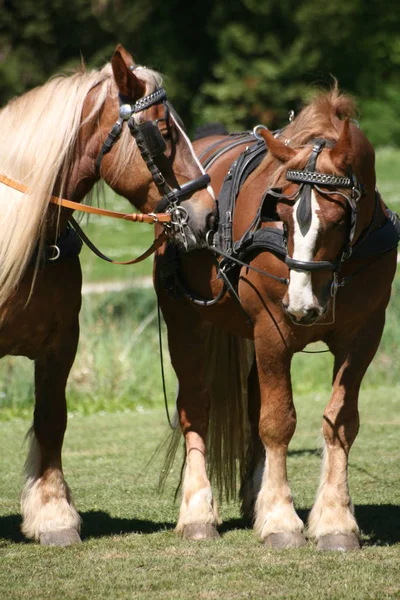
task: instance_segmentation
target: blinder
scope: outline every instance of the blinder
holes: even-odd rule
[[[166,144],[164,139],[158,127],[157,122],[151,121],[147,121],[137,125],[138,131],[142,134],[149,153],[152,157],[156,157],[162,154],[166,151]]]
[[[350,230],[348,243],[341,256],[335,261],[302,261],[286,256],[285,261],[289,269],[298,271],[311,272],[326,270],[338,271],[341,263],[350,257],[357,227],[358,205],[363,189],[352,174],[348,176],[337,176],[329,174],[321,173],[315,171],[317,158],[324,147],[333,147],[334,143],[329,140],[315,139],[310,158],[304,170],[288,170],[286,174],[286,180],[301,184],[297,193],[301,194],[296,214],[302,235],[305,236],[310,227],[312,218],[311,199],[311,191],[313,187],[323,195],[339,194],[345,198],[351,208]],[[346,195],[336,189],[337,188],[351,189],[350,195]],[[336,188],[334,192],[319,188],[319,184],[324,188]],[[280,197],[286,197],[281,194]]]

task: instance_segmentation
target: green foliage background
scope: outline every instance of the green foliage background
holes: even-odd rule
[[[90,67],[99,67],[109,59],[116,44],[120,41],[134,55],[135,59],[164,73],[176,108],[192,132],[196,125],[209,121],[221,121],[230,129],[244,129],[260,122],[274,128],[283,124],[290,109],[296,110],[309,94],[311,84],[326,85],[332,81],[332,75],[338,79],[341,88],[356,96],[359,102],[361,125],[375,145],[400,145],[400,120],[398,114],[400,99],[400,4],[370,0],[334,0],[321,4],[320,0],[212,0],[190,3],[184,0],[51,0],[0,0],[1,12],[0,39],[0,102],[4,103],[12,97],[42,83],[55,72],[64,71],[78,64],[81,56]]]

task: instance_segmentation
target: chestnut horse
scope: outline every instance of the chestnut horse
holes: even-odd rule
[[[169,336],[170,356],[179,381],[177,408],[186,446],[186,463],[177,529],[187,538],[208,538],[217,536],[218,512],[210,480],[228,486],[228,495],[236,490],[235,468],[239,469],[243,515],[253,518],[256,532],[270,548],[298,547],[305,543],[304,525],[295,510],[286,472],[287,450],[296,426],[290,371],[292,356],[311,343],[322,340],[334,356],[332,395],[324,412],[322,425],[325,447],[320,485],[308,521],[308,536],[316,540],[319,549],[343,550],[359,548],[359,532],[348,487],[348,454],[359,430],[358,401],[360,383],[377,350],[381,338],[396,265],[396,248],[399,240],[397,218],[387,210],[375,188],[374,150],[371,144],[351,118],[355,111],[352,101],[335,88],[307,105],[286,129],[274,135],[260,125],[256,133],[269,150],[238,190],[234,213],[223,201],[225,183],[235,178],[235,162],[255,148],[257,140],[251,135],[228,139],[220,136],[194,142],[195,149],[208,165],[214,190],[219,193],[220,222],[217,237],[209,238],[211,249],[182,254],[165,247],[156,256],[155,281]],[[215,257],[221,248],[225,253],[217,266]],[[232,227],[232,245],[228,244]],[[247,404],[241,401],[247,393]]]
[[[67,418],[65,388],[78,345],[82,278],[78,254],[82,243],[69,225],[72,210],[48,204],[55,194],[80,203],[100,178],[143,213],[166,211],[173,215],[166,232],[174,241],[190,248],[202,245],[214,218],[215,200],[209,182],[178,117],[169,103],[159,74],[146,68],[136,66],[130,54],[120,44],[114,52],[111,62],[98,71],[88,72],[82,70],[68,77],[59,76],[9,103],[0,113],[0,134],[2,150],[0,161],[0,201],[2,207],[0,221],[0,299],[1,355],[25,355],[35,362],[35,407],[29,454],[26,464],[26,481],[22,496],[23,533],[45,545],[66,545],[79,541],[80,520],[63,474],[61,453]]]

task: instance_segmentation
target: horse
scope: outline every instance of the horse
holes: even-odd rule
[[[178,116],[169,102],[159,73],[137,65],[122,45],[117,45],[111,60],[103,68],[89,72],[83,68],[68,76],[56,76],[43,85],[9,102],[0,112],[0,137],[3,150],[0,159],[0,199],[1,205],[0,234],[0,354],[25,355],[35,362],[35,404],[33,424],[29,433],[30,445],[25,469],[26,477],[21,503],[23,534],[45,545],[65,546],[80,542],[80,519],[63,474],[61,454],[67,419],[65,387],[78,345],[82,278],[79,255],[82,242],[70,223],[73,212],[101,179],[143,214],[112,213],[119,217],[163,223],[164,233],[172,242],[190,249],[205,244],[205,234],[212,224],[216,210],[214,194]],[[113,211],[98,209],[107,215]]]
[[[400,229],[397,217],[386,208],[376,188],[373,146],[354,120],[355,102],[335,87],[316,96],[284,129],[273,134],[264,125],[235,136],[215,136],[197,140],[194,145],[209,173],[219,204],[219,231],[208,236],[209,247],[184,254],[166,245],[156,252],[154,279],[168,332],[169,354],[178,379],[177,412],[185,443],[185,466],[177,531],[190,540],[218,538],[219,513],[211,482],[224,487],[227,498],[239,491],[243,516],[251,521],[259,538],[271,549],[302,547],[310,537],[320,550],[354,550],[360,548],[360,534],[348,486],[348,455],[359,430],[358,398],[361,381],[377,350],[381,338],[396,265],[396,251]],[[322,427],[324,441],[323,464],[319,488],[308,519],[307,535],[295,508],[286,468],[288,447],[297,425],[290,371],[293,354],[318,341],[324,342],[334,357],[332,395],[324,411]]]

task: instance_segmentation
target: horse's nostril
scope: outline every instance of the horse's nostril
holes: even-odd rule
[[[314,308],[307,310],[307,317],[312,321],[318,318],[319,314],[319,313],[318,309]]]

